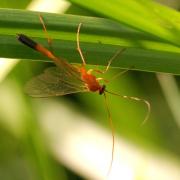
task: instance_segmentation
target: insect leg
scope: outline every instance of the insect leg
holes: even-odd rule
[[[108,83],[110,81],[103,78],[96,78],[97,81],[105,81],[103,82]]]
[[[42,25],[43,29],[44,32],[47,39],[50,50],[53,52],[52,44],[52,40],[49,35],[47,31],[47,29],[42,16],[41,15],[40,13],[39,15],[39,19]]]
[[[106,73],[109,69],[110,66],[112,62],[117,56],[122,54],[126,49],[127,48],[123,48],[123,49],[118,50],[111,58],[108,62],[108,63],[104,71],[102,71],[102,73]]]
[[[117,78],[118,76],[122,76],[123,75],[132,69],[134,67],[130,67],[130,68],[124,70],[114,75],[109,82],[111,82],[111,80],[113,80]]]
[[[119,93],[110,92],[106,90],[105,89],[106,92],[113,95],[118,96],[122,98],[124,98],[130,100],[142,102],[146,105],[147,109],[147,112],[145,117],[141,125],[145,124],[149,118],[151,110],[151,106],[149,102],[150,101],[148,101],[144,99],[142,99],[138,97],[129,96],[118,94]]]
[[[115,132],[115,131],[113,123],[111,116],[110,109],[108,103],[107,97],[105,92],[103,93],[104,95],[105,104],[106,110],[107,108],[109,122],[111,130],[112,136],[112,148],[111,159],[110,164],[107,175],[109,175],[110,171],[111,171],[114,158],[114,154],[115,142],[115,134],[114,136]]]
[[[79,23],[77,33],[77,49],[80,55],[82,60],[83,66],[87,65],[86,64],[82,51],[80,47],[80,40],[79,39],[80,29],[82,25],[82,23]]]
[[[114,59],[119,55],[123,53],[124,50],[125,52],[126,48],[124,48],[119,50],[118,50],[109,61],[105,69],[106,70],[102,70],[94,69],[92,70],[97,73],[102,74],[106,73],[108,71],[111,64]],[[118,76],[123,74],[128,71],[129,71],[129,69],[124,71],[123,71],[115,75],[116,76]],[[113,79],[116,77],[111,78]]]

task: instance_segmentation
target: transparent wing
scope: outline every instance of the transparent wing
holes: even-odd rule
[[[88,91],[83,81],[80,80],[80,73],[76,72],[76,77],[75,75],[70,73],[65,69],[57,67],[51,67],[47,69],[46,69],[43,74],[41,74],[38,76],[33,78],[27,83],[25,87],[25,91],[31,96],[36,97],[43,97],[56,96],[60,96],[68,94],[76,93],[80,92],[84,92]]]
[[[60,60],[60,58],[56,58],[57,61],[55,63],[62,73],[65,73],[63,74],[74,76],[72,77],[76,78],[76,82],[78,80],[82,82],[80,73],[77,68],[78,67],[76,67],[73,65],[69,63],[65,60],[61,58]]]

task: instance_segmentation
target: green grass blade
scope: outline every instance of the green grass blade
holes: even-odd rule
[[[119,21],[120,22],[140,30],[156,36],[160,38],[168,41],[179,46],[180,44],[180,23],[176,20],[180,18],[180,14],[174,10],[171,9],[167,7],[161,5],[150,0],[125,0],[127,1],[119,0],[104,1],[88,0],[68,0],[71,2],[79,5],[95,12]],[[163,19],[160,15],[162,10],[163,10],[165,16]],[[170,23],[165,20],[171,18]]]
[[[128,28],[111,20],[101,18],[66,15],[62,15],[45,13],[41,13],[47,26],[48,31],[53,40],[53,45],[54,51],[58,56],[63,57],[74,63],[80,63],[81,61],[76,49],[76,38],[77,26],[81,21],[83,24],[80,34],[80,40],[83,51],[88,63],[91,64],[95,64],[106,65],[110,57],[121,47],[127,47],[127,50],[111,65],[115,67],[128,68],[133,66],[137,70],[161,72],[166,72],[176,74],[180,74],[180,49],[177,47],[159,39],[160,38],[155,38],[150,35]],[[46,58],[31,49],[24,46],[17,41],[16,37],[16,33],[23,33],[31,37],[37,41],[47,46],[47,42],[38,17],[38,12],[34,12],[18,10],[0,9],[0,53],[1,57],[26,59],[37,60],[48,60]]]

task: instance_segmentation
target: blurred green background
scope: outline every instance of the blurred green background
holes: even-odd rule
[[[27,96],[24,92],[24,85],[30,78],[40,73],[46,68],[53,65],[48,63],[29,61],[19,61],[1,81],[0,88],[0,179],[4,180],[39,179],[47,180],[66,179],[90,179],[94,178],[99,179],[100,176],[96,176],[91,171],[87,173],[81,171],[81,168],[77,168],[78,164],[69,165],[60,153],[59,159],[53,145],[52,138],[50,134],[54,131],[60,131],[64,128],[67,128],[66,115],[61,109],[59,110],[60,116],[50,116],[48,120],[43,122],[43,118],[46,114],[51,115],[54,111],[48,113],[48,109],[56,109],[59,104],[67,108],[71,114],[79,114],[72,116],[73,122],[78,126],[79,120],[81,115],[86,118],[91,120],[94,124],[108,132],[109,137],[111,132],[108,122],[107,113],[104,106],[104,99],[96,94],[90,93],[82,93],[45,99],[35,99]],[[180,82],[178,75],[174,78],[168,75],[136,71],[132,71],[118,78],[108,85],[108,89],[125,95],[141,97],[148,100],[151,104],[152,108],[150,118],[144,126],[140,126],[145,116],[146,110],[143,104],[122,99],[109,95],[108,98],[110,106],[117,137],[121,137],[124,141],[135,146],[150,155],[155,159],[154,164],[159,155],[163,156],[162,164],[170,163],[175,169],[179,169],[180,157],[180,125],[179,104],[180,96],[178,87]],[[103,17],[103,15],[91,10],[75,4],[70,4],[64,13],[82,15]],[[26,9],[32,1],[26,0],[13,1],[9,0],[0,0],[0,8]],[[146,173],[145,167],[150,166],[146,164],[144,168],[142,164],[139,170],[132,176],[129,179],[158,179],[158,171],[151,174]],[[166,173],[173,179],[180,177],[180,174],[174,175],[170,165]],[[170,1],[169,3],[174,8],[179,9],[180,3],[175,1]],[[106,78],[110,77],[119,69],[112,69]],[[63,140],[64,134],[61,137],[53,136],[57,140]],[[91,158],[98,163],[98,159],[91,154]],[[168,86],[175,87],[168,91]],[[89,163],[84,161],[84,166]],[[12,62],[15,60],[8,60],[7,61]],[[0,62],[0,67],[4,64]],[[58,124],[52,124],[56,122],[58,120]],[[71,124],[69,128],[74,127]],[[84,144],[86,143],[86,139],[84,139]],[[56,117],[56,121],[52,119]],[[69,129],[73,133],[73,129]],[[111,151],[109,148],[109,155]]]

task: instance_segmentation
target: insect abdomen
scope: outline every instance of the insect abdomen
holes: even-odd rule
[[[18,40],[22,43],[35,50],[36,50],[37,43],[25,35],[23,34],[17,34],[18,36]]]

